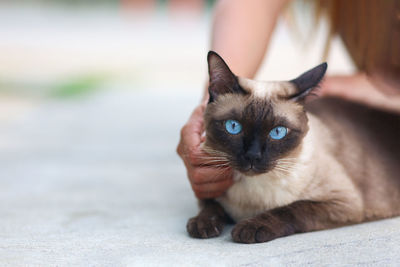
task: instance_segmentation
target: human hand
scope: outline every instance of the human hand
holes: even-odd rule
[[[326,77],[321,85],[321,96],[334,96],[367,105],[376,108],[400,114],[400,91],[376,79],[372,79],[365,74],[361,73],[359,74],[344,76],[330,76]]]
[[[181,130],[181,138],[177,148],[177,152],[184,162],[192,188],[197,198],[202,199],[216,198],[222,195],[233,183],[233,175],[230,167],[220,167],[218,162],[211,161],[210,156],[203,151],[200,146],[205,140],[205,136],[203,136],[204,128],[204,123],[203,116],[205,108],[205,104],[201,104],[194,111],[187,122]]]

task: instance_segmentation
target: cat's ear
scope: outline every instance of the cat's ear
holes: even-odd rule
[[[207,56],[209,76],[209,89],[208,87],[210,97],[209,102],[212,102],[220,95],[228,93],[244,93],[243,89],[239,86],[237,77],[232,73],[228,66],[225,62],[217,53],[213,51],[209,51]]]
[[[327,69],[327,64],[326,62],[319,65],[304,73],[295,79],[291,80],[290,82],[294,84],[296,88],[296,92],[290,96],[288,98],[294,101],[301,101],[305,99],[318,85],[324,76]]]

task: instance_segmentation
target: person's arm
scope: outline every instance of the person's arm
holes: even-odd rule
[[[234,73],[239,76],[253,78],[262,61],[278,17],[281,11],[287,2],[286,0],[222,0],[217,3],[212,31],[212,40],[211,49],[220,54],[227,62]],[[232,175],[232,170],[229,168],[224,169],[218,168],[202,160],[205,156],[204,152],[200,149],[200,145],[203,141],[202,134],[204,130],[203,121],[203,115],[208,93],[206,88],[203,101],[201,105],[196,108],[187,122],[181,131],[181,138],[177,150],[185,164],[187,170],[190,183],[195,194],[199,199],[215,198],[223,194],[233,184]]]
[[[396,88],[396,84],[389,84],[377,79],[372,78],[362,73],[357,74],[340,76],[329,76],[325,78],[321,86],[321,96],[333,96],[338,97],[363,104],[377,109],[381,109],[390,112],[400,114],[400,89]]]
[[[281,0],[222,0],[217,3],[212,32],[211,49],[221,55],[230,67],[234,74],[243,77],[250,78],[254,77],[265,55],[270,39],[278,18],[282,10],[289,1]]]

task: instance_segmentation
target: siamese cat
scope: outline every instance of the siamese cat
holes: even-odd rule
[[[201,213],[188,221],[187,230],[191,237],[208,238],[220,235],[226,223],[236,222],[231,234],[234,242],[253,243],[265,242],[281,237],[299,233],[331,228],[400,215],[400,117],[339,99],[329,98],[306,101],[321,81],[327,68],[326,62],[306,72],[294,80],[277,82],[261,82],[235,76],[221,57],[211,50],[208,54],[209,79],[209,102],[205,111],[205,121],[206,139],[203,148],[210,156],[210,160],[221,162],[221,166],[229,165],[234,171],[234,183],[220,198],[201,201]]]

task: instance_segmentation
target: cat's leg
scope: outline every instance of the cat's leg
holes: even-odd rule
[[[286,206],[273,209],[249,219],[244,220],[238,223],[232,231],[232,237],[235,242],[246,243],[255,243],[266,242],[281,237],[298,233],[337,227],[348,224],[360,222],[362,220],[361,209],[350,205],[353,203],[331,202],[298,201]]]
[[[214,200],[205,200],[200,202],[201,210],[197,216],[190,219],[187,224],[187,231],[191,237],[200,238],[209,238],[219,236],[222,232],[225,225],[226,224],[231,221],[230,217],[226,213],[221,205]]]

